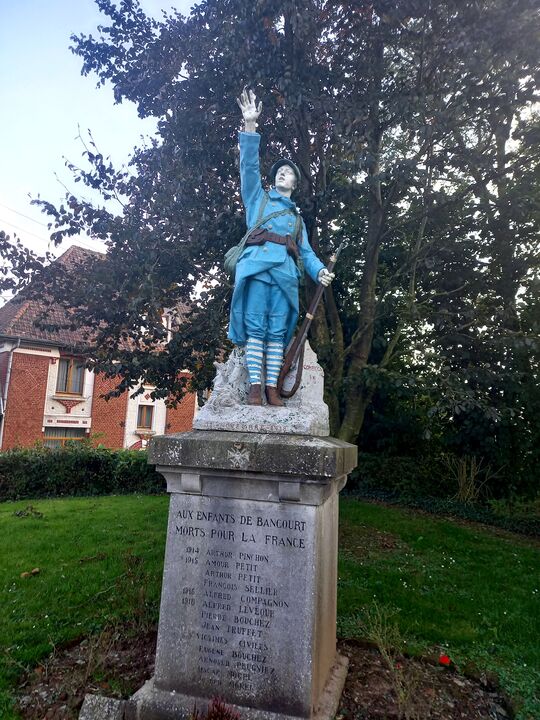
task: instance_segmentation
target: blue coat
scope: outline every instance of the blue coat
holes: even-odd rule
[[[286,345],[291,340],[296,324],[299,310],[298,291],[299,271],[293,259],[288,253],[285,246],[267,242],[261,246],[248,246],[241,255],[236,268],[235,285],[231,303],[230,322],[228,336],[236,345],[244,345],[247,339],[244,321],[244,296],[247,280],[254,276],[261,280],[272,280],[278,285],[285,296],[290,309],[287,325]],[[241,194],[246,212],[246,223],[248,229],[256,225],[260,208],[265,192],[262,186],[259,164],[260,134],[240,132],[240,164]],[[293,233],[296,221],[294,213],[295,203],[272,188],[268,193],[269,199],[264,210],[264,217],[289,207],[293,212],[275,218],[262,226],[283,236]],[[305,270],[315,282],[321,269],[325,267],[315,254],[309,244],[305,225],[302,220],[302,237],[299,243],[299,248]]]

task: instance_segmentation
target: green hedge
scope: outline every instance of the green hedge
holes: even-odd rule
[[[84,443],[71,443],[60,449],[38,447],[0,452],[0,501],[67,496],[86,496],[135,493],[147,494],[165,492],[165,479],[155,471],[154,467],[147,464],[147,455],[146,451],[110,450]]]
[[[457,488],[455,479],[450,476],[442,457],[428,456],[417,458],[369,453],[360,453],[357,468],[352,472],[343,493],[360,499],[380,501],[387,504],[394,504],[439,515],[448,516],[483,523],[525,535],[540,536],[540,500],[525,502],[496,501],[483,498],[483,502],[459,502],[455,497]]]
[[[353,493],[377,491],[381,491],[398,495],[417,496],[450,497],[455,491],[452,481],[440,457],[432,456],[417,457],[389,456],[379,453],[372,453],[360,452],[357,467],[352,473],[347,484],[348,491]]]
[[[404,495],[398,495],[384,491],[370,490],[363,491],[358,489],[348,494],[363,501],[377,501],[389,505],[394,505],[427,512],[431,514],[460,519],[480,523],[515,533],[536,537],[540,537],[540,516],[526,516],[513,513],[505,514],[494,509],[489,505],[483,505],[476,503],[462,503],[449,499],[430,497],[415,497]]]

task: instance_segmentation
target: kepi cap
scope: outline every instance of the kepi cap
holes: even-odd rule
[[[301,178],[300,170],[295,163],[288,159],[283,158],[274,163],[270,171],[270,179],[273,185],[275,183],[275,179],[277,172],[282,166],[286,165],[290,167],[293,171],[295,175],[297,183],[297,187],[300,184]]]

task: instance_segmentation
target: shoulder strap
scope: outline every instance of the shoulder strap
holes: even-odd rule
[[[256,223],[260,223],[261,219],[263,216],[264,211],[269,200],[269,196],[267,192],[264,192],[264,196],[259,207],[259,209]]]
[[[280,216],[291,213],[287,208],[286,210],[282,210],[274,212],[258,220],[258,222],[249,229],[246,234],[246,238],[254,230],[258,228],[265,223],[274,218]]]
[[[296,216],[296,222],[294,232],[294,239],[297,245],[301,245],[302,233],[302,219],[299,213],[297,213]]]
[[[247,240],[250,234],[256,229],[273,218],[291,213],[291,209],[286,209],[274,212],[265,217],[261,217],[268,202],[268,196],[266,192],[259,209],[257,221],[253,227],[249,228],[238,244],[229,249],[225,254],[224,265],[225,271],[234,279],[235,273],[236,265],[246,245]]]
[[[247,238],[251,232],[275,217],[281,216],[287,214],[294,214],[296,217],[296,224],[294,234],[296,240],[300,231],[301,234],[301,222],[302,222],[300,214],[289,208],[274,212],[264,217],[263,214],[269,201],[269,196],[267,192],[265,192],[259,208],[256,222],[246,233],[245,237]]]

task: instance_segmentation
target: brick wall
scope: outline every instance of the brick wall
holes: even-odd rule
[[[182,401],[178,404],[176,408],[167,408],[165,434],[184,432],[192,429],[195,406],[196,395],[191,393],[185,395]]]
[[[100,396],[113,389],[118,383],[117,379],[107,379],[101,374],[95,374],[92,407],[92,422],[91,435],[100,434],[95,443],[101,444],[108,448],[122,448],[124,443],[124,435],[128,396],[127,391],[120,396],[106,401]]]
[[[31,446],[38,440],[43,439],[42,429],[50,358],[16,352],[13,356],[10,381],[8,393],[2,450],[20,446]]]
[[[42,431],[50,358],[16,352],[13,356],[13,361],[6,410],[2,451],[17,446],[31,446],[38,440],[44,439]],[[128,394],[124,393],[119,397],[106,401],[100,396],[115,387],[118,382],[114,379],[106,379],[102,374],[96,374],[94,382],[92,405],[92,435],[98,435],[96,442],[110,448],[123,448]],[[191,430],[195,406],[195,394],[187,394],[177,408],[167,408],[165,433],[169,434]],[[0,378],[6,371],[9,353],[0,353]]]

